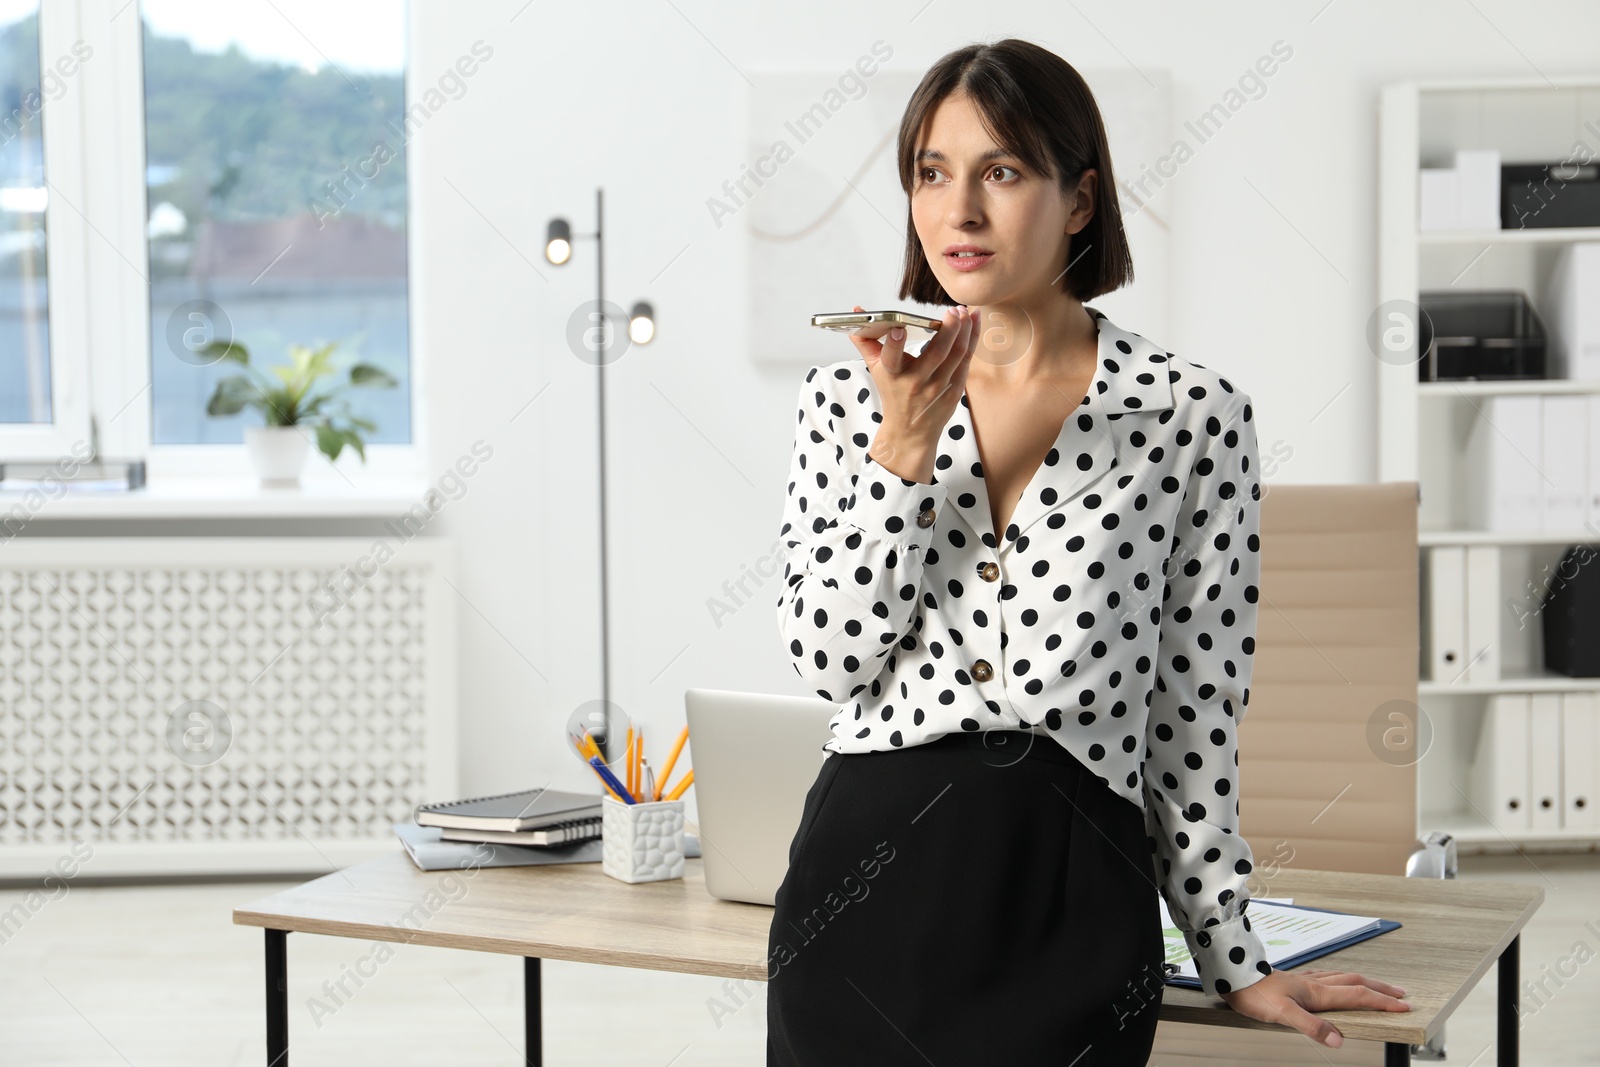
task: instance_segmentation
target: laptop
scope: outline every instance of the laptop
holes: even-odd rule
[[[718,899],[772,905],[787,870],[790,845],[799,827],[805,799],[827,757],[822,747],[832,736],[827,724],[840,705],[819,697],[800,697],[693,688],[685,690],[686,713],[693,754],[694,784],[704,874],[708,892]]]

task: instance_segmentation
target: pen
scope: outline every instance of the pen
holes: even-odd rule
[[[591,739],[585,737],[586,745],[580,742],[575,742],[580,751],[580,755],[587,763],[592,753],[598,759],[598,753]],[[606,789],[619,800],[623,799],[610,784],[602,774],[601,779]]]
[[[618,799],[625,803],[631,804],[638,803],[624,786],[606,766],[602,758],[598,756],[591,756],[589,760],[590,764],[613,791],[617,793]]]
[[[642,788],[642,796],[647,800],[657,799],[654,772],[649,765],[647,757],[641,757],[642,773],[643,777]]]

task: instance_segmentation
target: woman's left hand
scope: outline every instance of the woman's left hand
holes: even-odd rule
[[[1337,1048],[1343,1043],[1343,1035],[1331,1023],[1311,1013],[1320,1011],[1371,1009],[1393,1011],[1410,1011],[1410,1004],[1401,998],[1406,994],[1402,988],[1354,973],[1320,970],[1274,971],[1243,989],[1220,994],[1236,1012],[1254,1019],[1288,1025],[1320,1043]]]

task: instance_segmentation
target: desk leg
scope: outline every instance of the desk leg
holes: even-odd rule
[[[1514,937],[1500,956],[1498,962],[1498,986],[1499,998],[1497,1036],[1497,1061],[1500,1067],[1517,1067],[1519,1060],[1519,1033],[1517,1009],[1518,1003],[1520,935]]]
[[[287,1067],[288,1033],[286,940],[288,930],[265,929],[266,1031],[267,1059],[268,1067]]]
[[[542,1046],[542,1007],[541,960],[537,957],[525,957],[524,973],[525,989],[525,1060],[528,1067],[543,1067]]]
[[[1401,1042],[1385,1042],[1385,1052],[1384,1067],[1408,1067],[1411,1063],[1411,1047],[1409,1043]]]

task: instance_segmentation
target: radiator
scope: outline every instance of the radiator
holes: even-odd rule
[[[401,847],[390,826],[410,819],[417,802],[451,799],[456,791],[455,596],[450,539],[418,537],[379,557],[371,538],[15,538],[0,545],[0,878],[222,873],[321,873]]]

